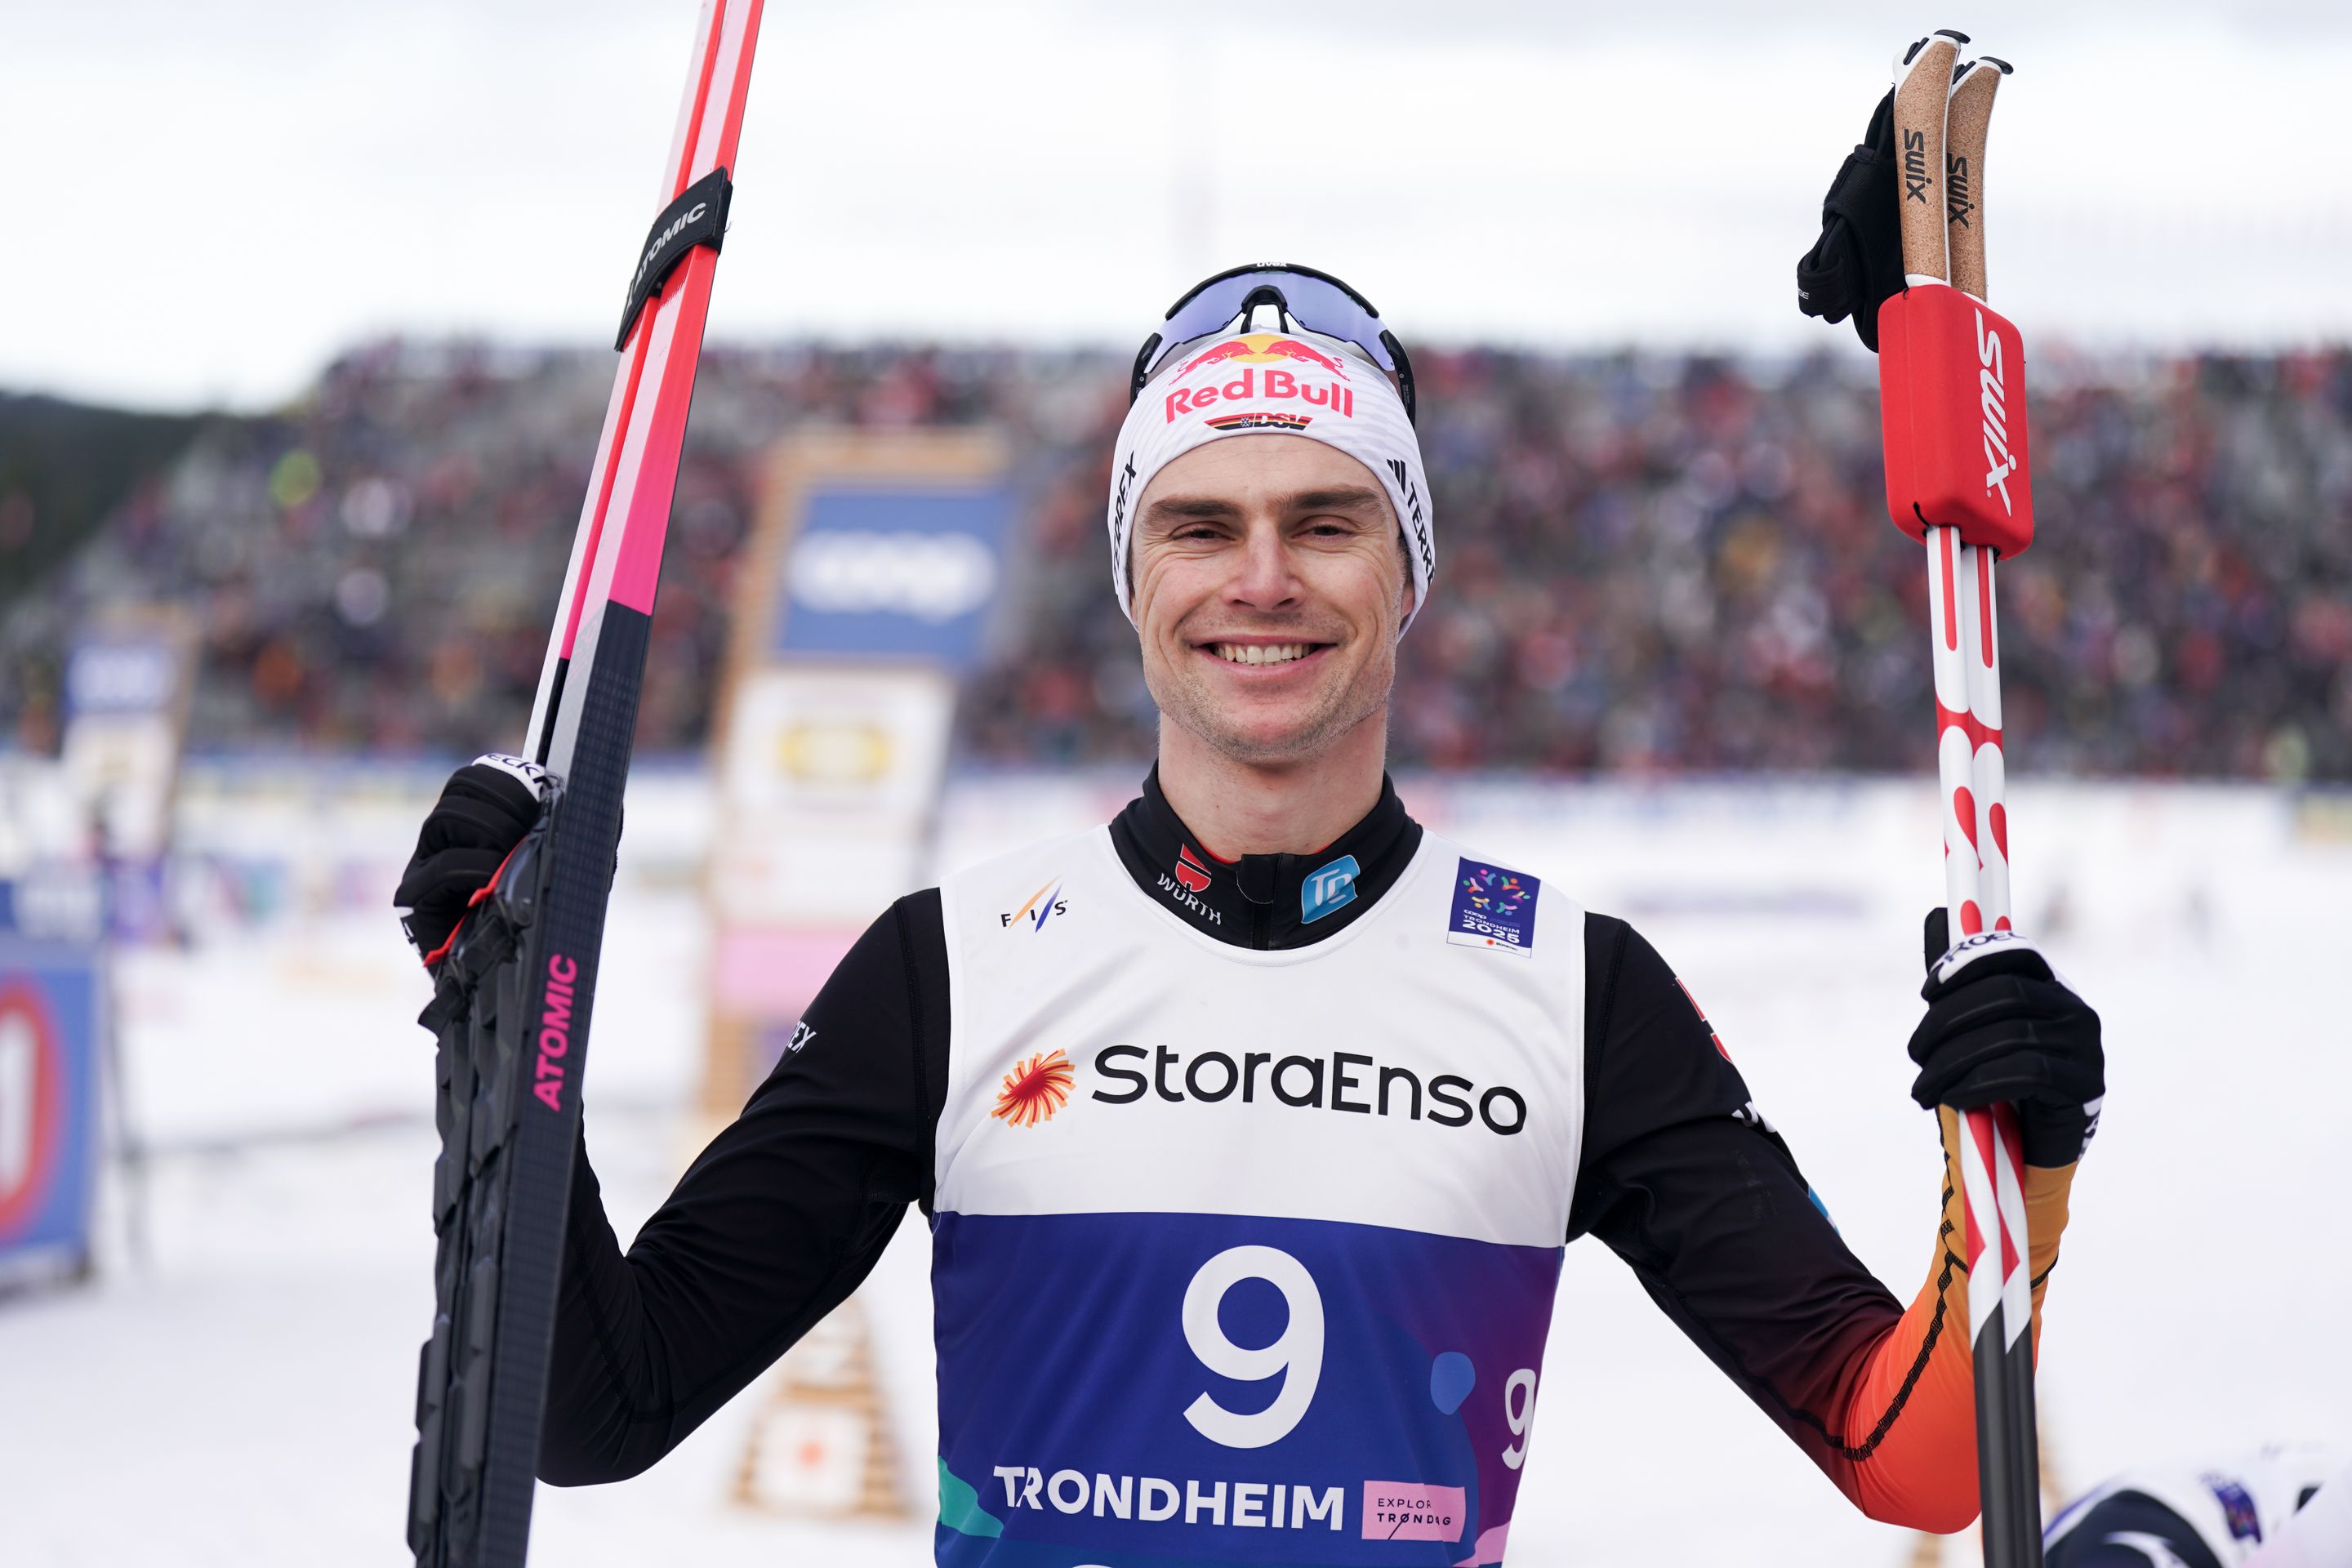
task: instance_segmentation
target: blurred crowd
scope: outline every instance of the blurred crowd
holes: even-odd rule
[[[1391,751],[1400,765],[1565,771],[1921,770],[1933,746],[1921,552],[1885,521],[1872,365],[1849,354],[1774,363],[1633,353],[1570,357],[1475,350],[1419,354],[1422,424],[1440,548],[1436,593],[1403,647]],[[34,751],[55,745],[59,652],[84,616],[114,602],[175,602],[195,612],[205,653],[189,727],[190,746],[452,753],[516,744],[522,732],[610,383],[611,355],[387,342],[350,354],[280,416],[213,423],[37,592],[0,610],[0,738]],[[2032,405],[2037,544],[2000,574],[2008,731],[2013,765],[2037,773],[2352,780],[2352,353],[2036,360]],[[1155,721],[1129,630],[1109,595],[1103,511],[1125,366],[1102,353],[807,347],[710,351],[702,370],[650,651],[639,745],[675,751],[704,742],[740,547],[760,495],[762,453],[795,425],[998,424],[1013,438],[1024,526],[983,669],[962,702],[959,754],[979,763],[1064,763],[1147,757]]]

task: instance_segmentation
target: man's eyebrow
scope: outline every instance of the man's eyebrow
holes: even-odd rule
[[[1212,496],[1191,497],[1172,496],[1157,499],[1145,511],[1143,521],[1152,522],[1182,520],[1213,520],[1236,515],[1240,509],[1228,500]]]
[[[1300,491],[1289,497],[1284,510],[1293,512],[1310,512],[1345,510],[1370,506],[1378,507],[1385,503],[1385,495],[1379,490],[1359,486],[1346,486]]]
[[[1284,498],[1279,510],[1287,513],[1342,511],[1370,507],[1377,509],[1386,502],[1382,491],[1360,486],[1339,486],[1303,490]],[[1162,525],[1181,521],[1218,520],[1238,515],[1241,510],[1234,501],[1219,496],[1177,496],[1157,499],[1145,510],[1143,521]]]

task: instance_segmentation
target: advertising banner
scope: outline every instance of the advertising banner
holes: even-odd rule
[[[714,1114],[730,1112],[790,1043],[799,1016],[860,930],[925,878],[960,679],[982,660],[991,613],[999,601],[1015,508],[1006,444],[992,430],[816,430],[797,432],[775,449],[744,555],[714,735],[717,843],[705,880],[713,933],[705,1096]]]
[[[0,940],[0,1286],[81,1272],[88,1265],[98,1142],[98,1066],[105,1018],[102,961],[94,948]]]

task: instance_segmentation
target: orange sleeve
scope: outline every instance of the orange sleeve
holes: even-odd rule
[[[1843,1435],[1831,1475],[1868,1518],[1941,1533],[1962,1530],[1979,1512],[1972,1361],[1967,1297],[1968,1268],[1958,1250],[1965,1226],[1958,1161],[1958,1117],[1948,1108],[1937,1111],[1944,1154],[1941,1219],[1928,1276],[1898,1321],[1861,1355],[1842,1405]],[[2058,1168],[2026,1167],[2025,1182],[2036,1358],[2044,1294],[2064,1229],[2075,1165]]]

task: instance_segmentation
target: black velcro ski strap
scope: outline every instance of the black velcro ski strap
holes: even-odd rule
[[[631,285],[615,344],[616,351],[624,347],[646,300],[658,291],[674,268],[698,245],[707,245],[716,253],[721,248],[731,188],[728,172],[722,165],[692,184],[657,216],[651,227]]]

